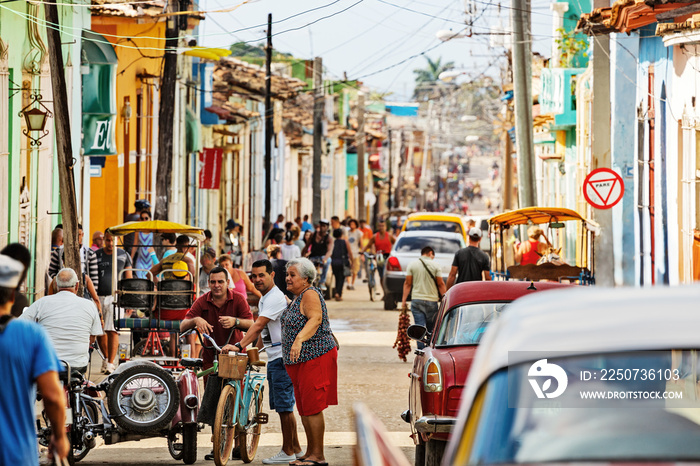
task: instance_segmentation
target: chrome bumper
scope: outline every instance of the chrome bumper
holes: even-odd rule
[[[455,417],[440,416],[435,415],[431,416],[424,416],[417,420],[414,425],[416,430],[421,433],[450,433],[456,421]]]

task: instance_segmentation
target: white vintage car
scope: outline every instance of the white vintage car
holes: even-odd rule
[[[700,379],[698,359],[700,344],[700,286],[619,289],[586,288],[539,292],[515,301],[501,318],[490,325],[481,341],[463,393],[457,422],[443,459],[442,465],[464,465],[561,463],[639,463],[700,462]]]

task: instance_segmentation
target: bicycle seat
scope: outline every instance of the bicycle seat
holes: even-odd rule
[[[203,367],[203,360],[200,358],[183,358],[181,359],[180,360],[180,365],[184,367],[195,368],[199,368]]]
[[[249,363],[253,366],[259,367],[263,367],[266,365],[266,361],[264,360],[260,360]]]

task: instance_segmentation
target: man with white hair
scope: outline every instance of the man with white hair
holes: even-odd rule
[[[57,294],[43,297],[29,307],[25,309],[20,319],[30,320],[38,323],[46,329],[55,349],[59,359],[66,361],[72,368],[83,373],[87,371],[89,346],[94,337],[103,334],[100,316],[94,303],[76,295],[79,285],[79,281],[75,272],[69,268],[63,268],[56,275]]]

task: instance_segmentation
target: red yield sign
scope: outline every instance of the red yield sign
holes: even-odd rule
[[[583,193],[587,202],[595,208],[600,209],[608,209],[613,207],[622,199],[624,192],[624,183],[622,177],[614,171],[608,168],[599,168],[591,172],[584,181],[583,188]]]

